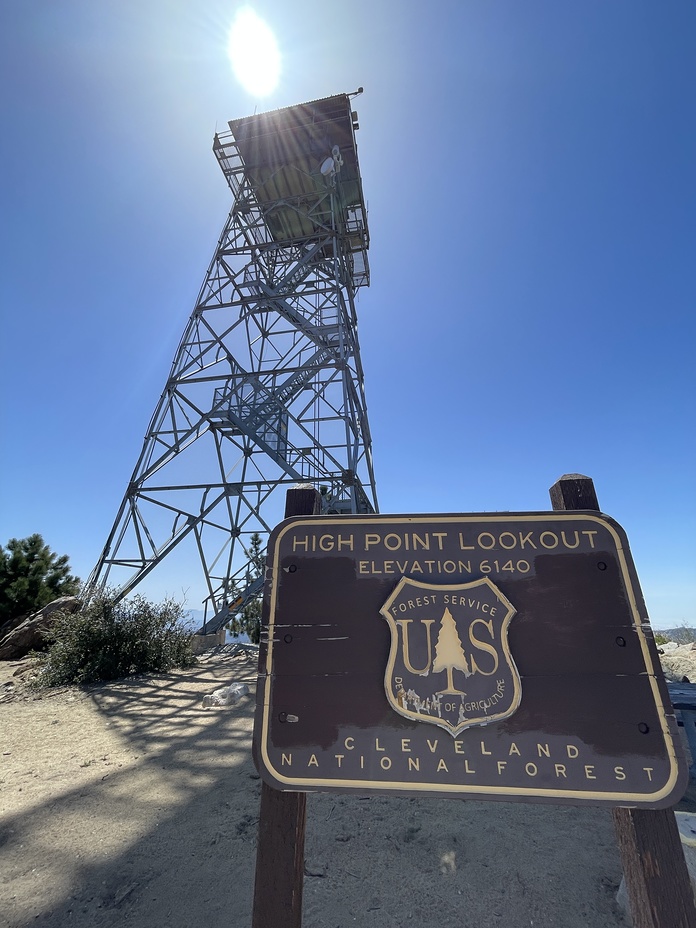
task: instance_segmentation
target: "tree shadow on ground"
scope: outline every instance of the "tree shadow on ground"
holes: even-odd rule
[[[255,661],[202,661],[194,669],[88,689],[96,755],[92,766],[80,772],[89,778],[68,787],[5,822],[2,927],[13,928],[115,928],[127,920],[143,928],[247,928],[251,919],[260,782],[251,762]],[[416,923],[443,928],[462,924],[580,928],[609,928],[625,924],[613,901],[621,872],[607,810],[375,796],[368,798],[326,794],[309,796],[304,918],[304,928],[346,928],[350,925],[399,926]],[[201,696],[232,680],[250,682],[253,694],[231,710],[202,711]],[[108,763],[118,743],[122,765]],[[25,890],[12,902],[13,887]]]
[[[251,759],[255,662],[237,661],[213,666],[202,662],[192,670],[88,688],[87,692],[99,714],[94,725],[102,724],[124,747],[120,766],[107,761],[110,754],[85,760],[80,766],[93,763],[98,776],[62,791],[60,795],[4,821],[2,855],[6,861],[3,892],[12,890],[13,880],[31,880],[36,889],[31,904],[18,908],[8,898],[0,924],[11,926],[115,926],[130,914],[142,926],[246,924],[251,906],[255,834],[260,787]],[[252,696],[233,709],[207,712],[201,709],[202,695],[234,680],[252,683]],[[55,771],[45,770],[40,775],[50,777]]]

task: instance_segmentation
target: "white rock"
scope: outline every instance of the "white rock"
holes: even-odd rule
[[[674,682],[681,682],[683,677],[687,677],[690,682],[696,682],[696,652],[692,651],[687,652],[664,654],[660,657],[662,669],[667,680]]]
[[[204,709],[234,706],[244,696],[249,694],[249,685],[241,683],[234,683],[229,686],[219,689],[208,695],[204,696],[202,704]]]

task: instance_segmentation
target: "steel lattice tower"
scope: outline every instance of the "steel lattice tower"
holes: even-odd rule
[[[232,597],[238,609],[260,589],[260,582],[249,584],[249,538],[256,531],[264,538],[283,513],[284,487],[306,482],[321,488],[326,512],[372,512],[377,506],[355,310],[355,293],[369,283],[367,218],[355,142],[357,115],[351,110],[351,95],[345,94],[229,122],[229,131],[215,136],[213,149],[233,195],[233,204],[147,432],[141,452],[108,540],[89,582],[114,586],[125,596],[185,539],[203,568],[209,631],[227,622]]]

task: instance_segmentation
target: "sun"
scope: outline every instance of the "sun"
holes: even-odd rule
[[[237,13],[230,30],[228,46],[228,53],[236,78],[249,94],[260,97],[270,94],[276,88],[280,74],[280,54],[274,34],[267,24],[249,7],[242,7]]]

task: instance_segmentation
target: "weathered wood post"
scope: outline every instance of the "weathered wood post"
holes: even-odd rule
[[[654,810],[615,808],[612,813],[635,928],[696,928],[696,908],[673,809]],[[600,510],[592,478],[577,474],[567,474],[561,478],[549,489],[553,510]]]
[[[252,920],[252,928],[301,928],[306,814],[306,793],[274,790],[263,781],[261,796]],[[285,517],[320,514],[322,497],[314,488],[295,488],[287,491]]]

